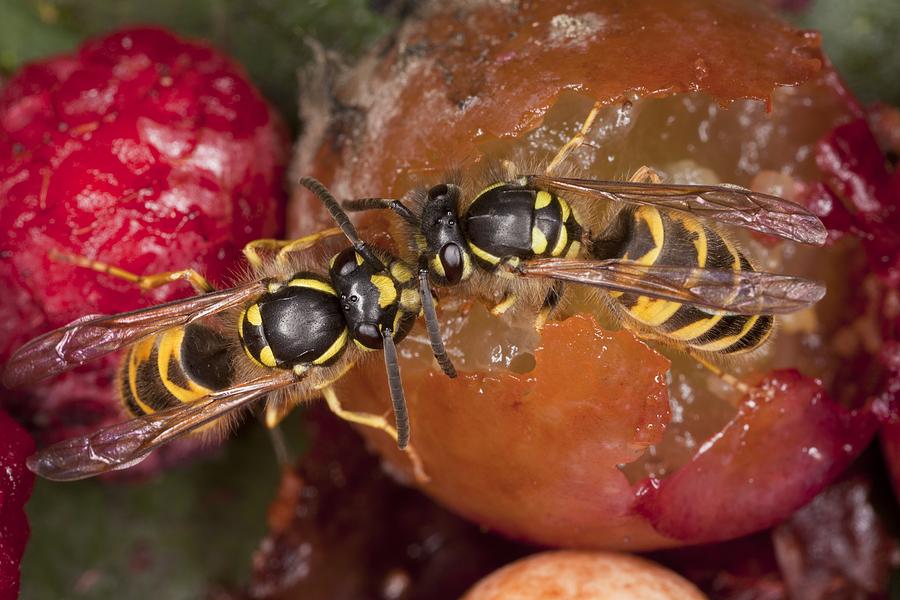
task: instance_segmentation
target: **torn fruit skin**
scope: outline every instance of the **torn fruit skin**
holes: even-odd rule
[[[608,3],[587,1],[568,4],[564,14],[541,3],[522,3],[518,13],[497,19],[500,8],[458,4],[406,24],[393,41],[355,67],[335,92],[338,107],[354,106],[354,112],[336,111],[325,133],[301,139],[295,170],[323,176],[340,198],[401,195],[416,181],[426,185],[441,181],[445,170],[480,158],[527,154],[540,162],[575,132],[594,98],[609,103],[590,141],[572,160],[590,177],[623,178],[645,163],[702,184],[705,177],[748,186],[785,179],[784,197],[795,198],[823,177],[815,160],[815,144],[835,126],[860,112],[819,51],[816,34],[792,30],[767,14],[740,2],[630,3],[613,11]],[[833,374],[842,359],[829,347],[846,292],[841,284],[819,309],[785,323],[769,354],[734,369],[771,392],[764,402],[721,390],[694,364],[675,353],[662,354],[625,331],[611,331],[585,314],[545,327],[533,370],[520,375],[498,367],[464,369],[459,380],[449,381],[432,368],[430,357],[411,341],[400,354],[415,444],[432,479],[424,491],[465,517],[513,538],[554,546],[639,550],[732,538],[772,525],[815,496],[864,448],[874,433],[872,389],[851,394]],[[846,262],[838,259],[841,248],[797,249],[790,245],[749,242],[755,258],[767,268],[846,283]],[[377,360],[361,365],[338,388],[348,407],[380,412],[389,406]],[[299,235],[314,223],[308,197],[293,195],[289,233]],[[376,433],[362,432],[393,468],[408,473],[405,458]],[[456,338],[468,362],[475,344]],[[675,36],[687,27],[698,35]],[[444,314],[451,329],[456,316]]]

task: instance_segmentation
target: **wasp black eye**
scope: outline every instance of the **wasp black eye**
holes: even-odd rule
[[[331,268],[332,273],[345,277],[351,274],[358,266],[356,259],[356,251],[352,248],[347,248],[337,255]]]
[[[379,349],[383,347],[383,339],[377,327],[370,323],[363,323],[358,326],[354,334],[354,338],[364,346],[371,349]]]
[[[450,284],[456,284],[461,280],[463,269],[463,257],[461,249],[457,244],[451,243],[443,245],[439,253],[439,259],[443,268],[445,277]]]
[[[428,198],[431,200],[435,200],[447,195],[449,190],[447,184],[440,184],[432,187],[428,192]]]

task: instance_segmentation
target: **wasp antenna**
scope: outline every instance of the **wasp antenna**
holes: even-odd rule
[[[369,210],[377,210],[388,209],[393,211],[407,223],[414,227],[418,227],[420,223],[419,219],[415,215],[409,208],[400,201],[395,199],[375,198],[359,198],[361,199],[347,200],[342,203],[344,208],[350,212],[359,212]]]
[[[457,372],[445,349],[431,293],[427,267],[422,266],[419,270],[419,286],[426,327],[434,356],[444,373],[451,378],[457,378]]]
[[[410,433],[409,418],[400,373],[396,349],[390,329],[385,328],[382,333],[383,341],[383,349],[390,392],[395,417],[397,434],[397,442],[400,449],[405,449],[409,442]]]
[[[347,215],[333,196],[322,183],[312,177],[301,177],[297,182],[314,193],[323,203],[341,230],[351,243],[356,251],[375,269],[379,271],[384,271],[385,267],[382,261],[374,254],[369,246],[359,238],[358,234]]]

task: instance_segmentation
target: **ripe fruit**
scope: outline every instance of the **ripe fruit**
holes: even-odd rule
[[[228,283],[245,241],[277,233],[281,204],[283,171],[288,146],[281,122],[239,68],[217,50],[152,27],[120,31],[85,43],[75,52],[26,66],[0,91],[0,284],[7,293],[0,307],[0,363],[25,340],[89,313],[116,313],[182,297],[192,292],[186,284],[174,284],[145,294],[128,282],[50,259],[49,251],[82,255],[143,274],[194,267],[219,284]],[[26,396],[4,392],[4,401],[56,439],[122,418],[114,385],[115,356],[51,381]]]
[[[411,337],[403,349],[403,371],[415,444],[432,479],[424,491],[467,518],[519,540],[570,547],[644,549],[726,539],[771,526],[811,499],[865,447],[877,428],[869,389],[858,388],[838,370],[847,360],[834,336],[846,320],[856,249],[849,240],[821,250],[734,233],[764,269],[825,279],[831,292],[815,309],[786,318],[769,353],[730,369],[762,390],[745,399],[682,354],[652,347],[626,331],[616,331],[596,306],[582,305],[580,315],[546,327],[538,343],[520,323],[489,318],[482,307],[444,299],[445,335],[463,376],[451,382],[434,370],[428,348]],[[839,123],[861,113],[821,54],[817,35],[793,30],[749,2],[645,2],[620,5],[584,0],[561,7],[552,3],[519,3],[514,6],[459,3],[406,24],[393,43],[364,60],[336,91],[336,107],[356,106],[357,111],[335,110],[331,124],[302,139],[298,167],[329,182],[338,197],[400,197],[414,183],[437,184],[446,169],[466,165],[483,157],[546,160],[577,130],[595,98],[607,105],[584,146],[570,160],[583,176],[621,179],[646,163],[675,179],[698,183],[729,182],[799,200],[824,175],[815,162],[816,143]],[[380,413],[390,406],[377,362],[369,362],[339,384],[339,392],[353,408]],[[362,432],[392,465],[406,469],[406,461],[383,435]],[[296,195],[290,233],[304,233],[311,199]],[[537,366],[523,369],[513,357],[530,354]]]

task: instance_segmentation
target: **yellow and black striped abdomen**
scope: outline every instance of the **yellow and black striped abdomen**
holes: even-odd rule
[[[744,255],[729,241],[697,219],[682,213],[661,211],[651,207],[642,207],[622,211],[596,247],[607,254],[602,258],[623,258],[647,265],[665,265],[741,271],[752,271],[753,267]],[[773,327],[773,318],[769,315],[729,315],[717,314],[689,305],[614,291],[612,296],[618,301],[627,315],[659,336],[700,351],[727,354],[751,351],[759,347],[770,335]]]
[[[192,324],[185,327],[175,328],[147,338],[132,346],[122,366],[120,376],[120,391],[123,402],[129,413],[138,416],[149,414],[184,403],[196,401],[214,391],[226,388],[234,378],[227,341],[216,330],[197,324]]]

